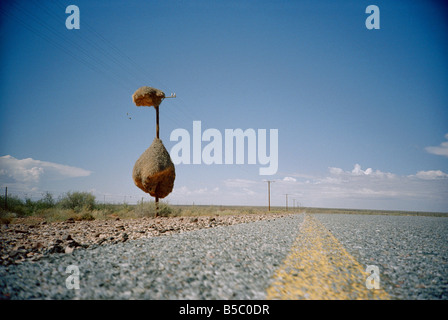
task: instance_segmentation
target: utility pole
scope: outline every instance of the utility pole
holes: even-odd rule
[[[270,211],[270,185],[272,181],[272,183],[276,181],[271,180],[263,180],[268,183],[268,211]]]
[[[5,210],[7,211],[8,210],[7,197],[7,187],[5,187]]]
[[[297,199],[293,198],[293,208],[295,209],[296,208],[295,201]]]
[[[289,194],[285,194],[286,198],[286,211],[288,211],[288,195],[291,195]]]

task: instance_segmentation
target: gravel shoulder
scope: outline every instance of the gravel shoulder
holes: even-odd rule
[[[47,255],[57,253],[70,253],[79,249],[109,244],[115,244],[141,238],[155,237],[181,233],[195,230],[212,228],[220,226],[225,226],[284,217],[285,214],[248,214],[244,215],[224,215],[189,217],[159,217],[155,218],[117,219],[86,221],[76,221],[72,219],[62,222],[47,223],[41,219],[34,217],[23,219],[16,219],[17,223],[0,225],[0,265],[19,264],[27,260],[36,261]]]

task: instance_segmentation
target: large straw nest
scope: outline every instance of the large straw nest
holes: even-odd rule
[[[164,92],[158,89],[146,86],[144,86],[136,90],[132,97],[134,102],[137,106],[154,106],[156,107],[160,105],[165,96]]]
[[[140,157],[136,162],[133,169],[133,179],[137,187],[154,197],[163,198],[170,194],[174,186],[175,174],[175,168],[169,154],[160,139],[155,138],[151,145]]]

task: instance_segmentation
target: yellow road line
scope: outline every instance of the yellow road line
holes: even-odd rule
[[[361,265],[349,254],[338,240],[315,218],[306,215],[300,227],[300,232],[293,245],[289,254],[281,266],[277,269],[270,286],[267,290],[267,299],[289,300],[294,299],[325,300],[347,300],[390,299],[389,295],[382,288],[378,289],[367,289],[366,280],[369,275]]]

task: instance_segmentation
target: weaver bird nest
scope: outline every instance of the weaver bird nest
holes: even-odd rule
[[[144,86],[136,90],[132,97],[134,102],[137,106],[155,106],[153,107],[159,106],[162,101],[165,97],[165,94],[161,90],[150,87]]]
[[[175,174],[175,168],[168,152],[160,139],[155,138],[151,145],[140,157],[135,163],[133,171],[133,178],[137,187],[154,197],[163,198],[170,194],[174,186]]]
[[[157,202],[159,198],[163,198],[171,193],[174,185],[175,175],[175,168],[168,152],[161,141],[158,136],[158,107],[165,97],[164,93],[157,89],[149,87],[141,87],[132,95],[134,103],[138,106],[154,106],[157,113],[157,136],[153,141],[149,148],[144,152],[136,162],[133,169],[133,178],[135,185],[145,192],[156,198]]]

